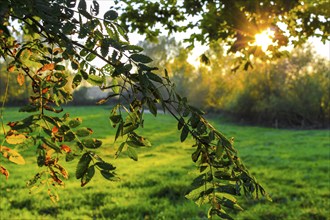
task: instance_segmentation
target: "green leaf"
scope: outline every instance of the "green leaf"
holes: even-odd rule
[[[93,6],[90,7],[90,10],[92,14],[96,16],[97,14],[98,16],[99,10],[99,3],[95,0],[93,0]]]
[[[129,72],[132,68],[133,66],[131,64],[127,64],[122,66],[117,66],[115,69],[115,70],[112,75],[114,77],[115,77],[123,73]]]
[[[147,73],[148,78],[156,82],[163,83],[163,81],[161,77],[151,72],[147,72],[146,75]]]
[[[70,161],[74,160],[75,156],[74,155],[72,152],[68,152],[65,157],[66,162],[70,162]]]
[[[87,11],[83,10],[79,10],[79,13],[88,19],[92,19],[93,18]]]
[[[217,158],[221,158],[224,152],[224,147],[220,145],[218,145],[217,144],[215,153],[217,157]]]
[[[226,180],[235,181],[239,180],[237,179],[239,178],[232,175],[228,172],[217,170],[219,171],[215,171],[214,173],[214,177],[221,180]]]
[[[112,115],[109,117],[111,122],[114,124],[116,124],[122,121],[123,120],[121,115]]]
[[[84,57],[87,56],[88,52],[88,50],[84,49],[83,48],[80,52],[80,56]]]
[[[74,119],[70,120],[68,124],[70,128],[75,128],[79,126],[80,125],[81,125],[82,120],[79,118]]]
[[[134,140],[129,140],[131,141],[126,141],[126,142],[129,146],[136,147],[140,147],[145,146],[139,142],[138,142]]]
[[[78,6],[78,10],[81,10],[86,11],[87,7],[86,1],[84,0],[80,0]]]
[[[201,149],[199,146],[196,151],[192,154],[192,158],[193,162],[196,162],[198,159],[201,153]]]
[[[212,193],[212,188],[208,188],[207,185],[203,185],[191,191],[186,195],[184,196],[188,199],[193,201],[199,206],[208,202],[208,194]]]
[[[93,75],[89,75],[88,80],[87,78],[87,83],[88,81],[91,85],[100,86],[104,83],[104,78],[99,76]]]
[[[211,207],[208,213],[208,216],[211,220],[212,218],[213,217],[211,216],[216,215],[223,219],[230,220],[235,220],[230,216],[222,209],[216,209]]]
[[[122,135],[124,135],[133,131],[139,127],[139,125],[137,124],[133,124],[131,122],[129,126],[126,126],[125,124],[123,131],[122,130]]]
[[[116,181],[120,179],[116,177],[115,178],[115,174],[111,172],[104,170],[100,170],[101,175],[106,179],[112,181]]]
[[[74,70],[78,70],[79,67],[78,62],[79,61],[72,61],[71,64],[72,69]]]
[[[129,136],[129,139],[126,143],[131,146],[134,147],[143,147],[141,146],[150,147],[151,145],[151,144],[149,140],[143,137],[136,134],[137,133],[132,132]]]
[[[220,185],[214,190],[217,192],[223,193],[227,193],[233,195],[240,195],[240,186],[236,184],[228,184],[224,185]]]
[[[46,138],[42,137],[41,139],[43,142],[44,143],[49,147],[55,150],[55,152],[56,152],[60,153],[61,151],[59,147],[54,143],[50,140]]]
[[[124,147],[126,143],[127,142],[123,142],[123,144],[122,142],[118,149],[115,155],[115,158],[118,158]]]
[[[82,142],[80,143],[82,143],[84,147],[88,148],[93,149],[99,148],[102,144],[102,141],[101,141],[97,139],[90,138],[82,140]]]
[[[192,129],[193,128],[197,128],[198,125],[200,121],[200,117],[196,114],[193,114],[190,119]]]
[[[120,35],[127,41],[129,41],[129,39],[125,29],[121,26],[119,25],[117,25],[117,29]]]
[[[206,56],[204,52],[200,57],[200,62],[205,64],[206,65],[210,65],[210,61],[208,57],[207,58],[207,54]]]
[[[71,22],[67,22],[63,27],[63,34],[67,35],[71,35],[73,32],[76,26],[72,23]],[[66,11],[66,15],[71,16],[73,16],[74,12],[73,14],[73,10],[69,9],[64,10]]]
[[[183,118],[181,117],[178,122],[178,130],[182,130],[181,129],[185,124],[185,122]]]
[[[93,164],[92,166],[90,166],[84,174],[81,179],[81,185],[82,187],[86,185],[93,177],[95,173],[95,168]]]
[[[86,71],[85,71],[81,69],[80,71],[79,71],[83,78],[83,79],[87,80],[89,77]]]
[[[144,63],[149,63],[153,61],[151,58],[145,55],[141,54],[132,54],[130,57],[131,59],[137,62]]]
[[[96,54],[92,53],[89,53],[87,57],[86,56],[86,60],[90,62],[91,61],[95,59],[96,58]]]
[[[92,133],[90,129],[86,128],[81,128],[77,130],[76,129],[75,134],[79,137],[84,137],[88,136]]]
[[[82,76],[80,74],[76,74],[73,79],[72,83],[72,87],[73,89],[77,88],[80,84],[82,80]]]
[[[155,116],[157,116],[157,108],[153,100],[149,99],[147,99],[147,104],[150,112]]]
[[[184,126],[181,133],[180,138],[181,142],[184,142],[186,139],[189,133],[189,127],[186,125],[184,125]]]
[[[55,68],[55,70],[60,70],[61,71],[65,70],[65,66],[61,65],[56,65]]]
[[[222,193],[216,192],[215,194],[220,203],[225,206],[229,208],[239,210],[239,211],[243,211],[243,210],[237,203],[237,201],[235,197],[231,195],[226,193]]]
[[[113,10],[111,10],[107,11],[104,15],[104,19],[106,20],[110,20],[110,21],[114,20],[118,17],[118,13],[117,12]]]
[[[95,165],[104,170],[111,171],[111,170],[115,170],[117,168],[115,167],[111,164],[106,162],[97,162]]]
[[[116,133],[115,138],[115,142],[118,138],[118,137],[123,135],[123,126],[124,124],[125,123],[121,122],[118,127]]]
[[[190,112],[190,109],[189,108],[185,108],[182,114],[183,117],[185,117],[189,116]]]
[[[138,53],[143,51],[143,48],[139,46],[133,45],[128,45],[126,46],[125,46],[121,49],[126,50],[127,50],[132,53]]]
[[[120,87],[117,79],[115,78],[113,78],[111,82],[112,86],[111,88],[112,90],[115,94],[119,94],[120,92]]]
[[[76,172],[76,178],[79,179],[83,177],[83,176],[87,171],[89,165],[92,159],[89,153],[89,152],[85,153],[84,153],[80,159],[77,165]]]
[[[219,138],[222,145],[223,146],[228,149],[232,152],[235,153],[237,152],[233,147],[232,143],[220,132],[216,130],[214,130],[215,133]]]
[[[127,149],[128,156],[135,161],[138,161],[138,156],[136,150],[132,147],[128,146]]]
[[[65,133],[64,137],[64,141],[69,142],[73,141],[75,138],[76,138],[74,133],[70,131],[66,133]]]
[[[101,42],[101,53],[103,57],[106,57],[108,55],[109,51],[109,47],[110,43],[108,39],[102,39]]]

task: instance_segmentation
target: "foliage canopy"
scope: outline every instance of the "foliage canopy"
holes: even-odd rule
[[[259,57],[267,56],[273,58],[281,56],[283,47],[293,44],[295,46],[300,45],[306,41],[309,37],[314,36],[320,37],[323,42],[329,40],[330,24],[328,1],[324,0],[319,1],[313,0],[309,1],[297,0],[290,1],[280,0],[250,0],[252,1],[238,0],[234,1],[228,0],[197,0],[169,1],[127,0],[117,1],[119,9],[124,7],[120,19],[124,27],[131,31],[136,31],[146,35],[148,39],[154,40],[160,35],[159,25],[165,28],[169,33],[184,32],[190,31],[192,33],[186,40],[192,47],[196,41],[206,44],[216,41],[221,40],[230,47],[229,52],[235,53],[239,51],[246,65],[249,65],[248,61],[251,55]],[[256,34],[269,28],[274,31],[273,44],[269,46],[266,54],[261,49],[261,47],[254,44]]]
[[[210,204],[209,216],[216,215],[228,219],[232,218],[225,212],[225,208],[241,210],[235,198],[243,193],[252,197],[267,196],[265,190],[249,172],[237,155],[237,151],[233,148],[233,139],[228,139],[205,119],[202,111],[190,105],[185,97],[181,97],[175,90],[166,70],[163,76],[156,73],[157,68],[148,65],[153,59],[141,53],[143,48],[130,44],[125,27],[136,28],[142,21],[134,22],[126,27],[118,23],[118,11],[113,8],[107,11],[102,18],[97,18],[99,11],[99,3],[95,0],[90,5],[84,0],[36,0],[25,2],[18,0],[0,1],[0,56],[6,61],[8,76],[16,73],[18,84],[23,84],[29,79],[33,93],[27,106],[21,108],[20,111],[30,113],[27,117],[19,121],[8,122],[9,130],[2,126],[5,136],[0,149],[3,157],[14,163],[23,164],[25,159],[14,148],[24,145],[37,150],[36,164],[46,170],[36,174],[27,184],[32,190],[42,184],[49,186],[47,191],[52,201],[57,201],[58,197],[52,188],[64,185],[63,179],[68,178],[69,173],[62,164],[66,161],[78,160],[75,177],[80,180],[82,186],[88,184],[97,171],[106,179],[113,181],[119,180],[115,172],[116,168],[110,163],[105,161],[94,151],[102,146],[102,141],[92,137],[93,129],[84,127],[80,118],[71,118],[69,114],[59,115],[63,111],[62,106],[73,98],[68,88],[68,68],[75,73],[71,87],[76,88],[84,80],[105,90],[112,90],[111,94],[97,103],[104,104],[110,100],[117,99],[117,104],[112,107],[109,118],[112,126],[117,129],[115,139],[122,137],[122,142],[115,156],[120,156],[121,152],[126,151],[128,156],[134,160],[138,160],[137,148],[151,146],[149,140],[138,134],[138,129],[143,127],[143,113],[147,109],[156,117],[159,108],[170,114],[177,120],[178,128],[181,132],[180,139],[183,143],[190,135],[195,141],[192,159],[198,166],[200,173],[193,181],[194,189],[186,196],[200,205],[205,203]],[[230,39],[237,24],[232,17],[210,17],[216,8],[216,3],[204,5],[208,1],[184,1],[185,7],[190,9],[187,14],[200,13],[206,6],[208,13],[204,13],[207,22],[203,26],[202,33],[192,37],[200,40],[203,35],[211,40],[219,38]],[[270,13],[279,16],[279,12],[293,19],[288,13],[295,10],[299,2],[293,1],[289,4],[283,1],[278,1],[281,9]],[[242,16],[242,7],[247,8],[252,7],[245,1],[238,1],[237,5],[223,1],[235,17]],[[144,12],[155,22],[164,15],[168,19],[175,11],[167,15],[148,10]],[[225,29],[228,33],[206,31],[212,29],[215,24],[229,25]],[[1,173],[8,178],[9,172],[5,167],[5,162],[1,162],[0,169]],[[125,20],[131,8],[125,8],[120,19]],[[176,1],[169,2],[161,1],[163,5],[174,7]],[[145,1],[141,5],[156,8],[155,4]],[[175,30],[176,24],[166,23],[170,30]],[[96,66],[93,61],[98,59],[104,63],[100,66]],[[233,51],[244,48],[233,43]],[[182,20],[182,14],[178,13],[174,21]],[[24,37],[18,37],[22,29]],[[219,19],[227,22],[215,23]],[[322,28],[324,23],[316,23]],[[236,33],[238,38],[242,37],[240,33]],[[254,12],[251,8],[247,12]],[[324,35],[328,33],[326,28]],[[110,77],[111,81],[105,80]]]

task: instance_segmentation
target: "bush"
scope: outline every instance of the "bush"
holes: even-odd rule
[[[271,125],[278,127],[328,127],[330,118],[329,111],[329,93],[330,89],[329,82],[330,73],[327,61],[316,57],[311,52],[307,52],[303,50],[298,50],[289,58],[268,65],[260,64],[255,66],[255,70],[247,72],[240,73],[241,85],[237,86],[238,91],[236,96],[226,108],[232,114],[238,119],[258,124]]]

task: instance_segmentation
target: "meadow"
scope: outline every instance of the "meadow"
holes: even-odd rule
[[[101,138],[104,143],[101,154],[105,155],[105,159],[117,166],[117,172],[121,180],[117,182],[109,182],[97,174],[91,182],[84,187],[80,187],[80,183],[74,176],[76,160],[63,164],[68,170],[70,176],[63,189],[57,190],[61,200],[56,204],[52,204],[45,190],[30,195],[26,183],[40,168],[36,165],[35,146],[31,147],[22,152],[26,159],[26,165],[18,165],[7,163],[1,157],[1,162],[10,170],[10,177],[6,181],[4,176],[0,176],[0,220],[16,219],[124,219],[207,219],[207,206],[198,207],[183,196],[189,191],[191,181],[196,175],[197,169],[191,159],[192,148],[189,141],[181,144],[179,133],[176,129],[176,122],[168,115],[160,114],[155,118],[149,114],[145,114],[145,126],[139,133],[149,138],[153,146],[149,148],[141,148],[138,153],[139,158],[137,162],[130,159],[123,153],[118,159],[114,159],[115,152],[119,145],[121,140],[114,143],[115,130],[109,125],[108,118],[110,110],[104,107],[68,107],[67,111],[74,117],[82,117],[84,126],[94,129],[94,137]],[[232,213],[235,219],[245,220],[272,219],[323,220],[330,219],[330,130],[300,130],[278,129],[233,124],[219,116],[213,116],[209,118],[217,128],[229,137],[235,137],[235,145],[244,163],[263,185],[274,201],[270,202],[263,199],[259,200],[252,200],[241,197],[240,202],[245,211]],[[6,108],[4,118],[6,122],[19,119],[23,116],[17,112],[18,108]]]

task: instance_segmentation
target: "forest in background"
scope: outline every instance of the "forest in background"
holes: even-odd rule
[[[195,106],[209,113],[223,114],[235,121],[245,123],[276,127],[311,128],[325,128],[330,126],[330,84],[329,80],[330,76],[329,60],[318,56],[311,45],[304,45],[304,47],[296,48],[285,56],[273,61],[267,61],[255,59],[251,66],[244,66],[240,64],[241,60],[236,58],[232,53],[228,55],[220,42],[212,43],[209,50],[205,52],[206,57],[201,57],[201,61],[193,65],[187,61],[190,51],[184,48],[180,42],[176,42],[174,38],[159,37],[158,43],[142,42],[138,43],[145,49],[145,54],[154,58],[152,65],[156,66],[161,70],[167,70],[179,93],[186,97]],[[0,62],[0,99],[4,100],[7,88],[6,106],[19,106],[27,103],[31,93],[28,79],[24,80],[20,79],[21,74],[6,73],[6,64]],[[68,84],[67,89],[73,93],[73,101],[68,105],[95,105],[99,99],[106,97],[110,91],[103,92],[97,87],[86,83],[74,90]],[[67,75],[72,75],[68,70]]]

